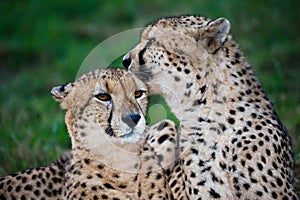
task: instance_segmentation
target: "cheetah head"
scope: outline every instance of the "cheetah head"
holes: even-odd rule
[[[123,61],[124,67],[134,72],[140,78],[147,83],[150,92],[162,94],[165,98],[168,104],[172,107],[178,107],[178,103],[170,102],[171,95],[168,91],[175,92],[179,97],[185,94],[188,97],[193,96],[197,96],[197,94],[193,94],[195,85],[200,79],[205,84],[205,79],[208,74],[217,69],[216,65],[221,62],[215,55],[227,40],[230,28],[229,21],[223,18],[212,20],[199,16],[180,16],[178,17],[163,18],[151,24],[145,28],[142,34],[140,43],[124,56]],[[165,86],[170,88],[161,88]],[[214,80],[214,77],[209,78]]]
[[[68,130],[72,140],[72,144],[73,148],[79,147],[83,147],[88,150],[95,153],[102,150],[104,145],[109,146],[113,144],[124,146],[139,141],[145,129],[145,114],[148,101],[147,98],[147,89],[143,82],[139,80],[136,76],[124,70],[118,69],[98,69],[83,75],[74,82],[65,84],[61,86],[54,87],[51,92],[55,100],[59,101],[62,108],[67,110],[65,118]]]

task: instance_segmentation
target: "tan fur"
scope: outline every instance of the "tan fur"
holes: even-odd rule
[[[178,16],[180,17],[163,18],[147,26],[142,34],[140,43],[125,56],[127,67],[145,81],[150,88],[150,92],[157,92],[163,96],[180,122],[180,141],[181,157],[174,168],[170,184],[175,198],[200,199],[298,199],[293,184],[293,162],[291,142],[286,130],[278,118],[271,103],[262,89],[252,70],[236,44],[228,34],[230,25],[228,20],[223,18],[212,20],[199,16]]]
[[[145,130],[145,116],[147,104],[147,89],[143,82],[130,73],[120,69],[98,69],[84,75],[74,82],[53,88],[52,94],[55,99],[60,102],[62,108],[67,110],[65,119],[72,142],[72,151],[58,161],[47,166],[35,169],[31,169],[11,175],[0,178],[0,199],[6,199],[112,199],[173,199],[172,193],[168,184],[169,173],[174,163],[177,145],[177,137],[175,124],[167,119]],[[136,91],[142,91],[141,95],[136,95]],[[166,135],[168,140],[162,141]]]

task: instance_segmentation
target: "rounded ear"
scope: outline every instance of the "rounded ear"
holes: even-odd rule
[[[74,84],[72,83],[65,83],[65,84],[58,86],[52,88],[51,93],[53,98],[60,103],[60,104],[63,109],[67,109],[67,107],[66,98],[73,89],[74,88]]]
[[[230,23],[227,19],[223,18],[218,18],[218,19],[210,21],[203,27],[203,33],[198,35],[202,38],[198,38],[199,41],[206,50],[210,53],[212,53],[216,51],[223,43],[226,39],[229,33],[230,29]]]

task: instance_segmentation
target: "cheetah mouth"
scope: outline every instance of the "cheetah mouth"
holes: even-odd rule
[[[122,134],[122,135],[119,136],[119,138],[126,142],[132,142],[130,143],[134,142],[133,143],[138,141],[139,139],[140,141],[140,136],[133,128],[132,130]]]
[[[108,126],[105,131],[107,135],[111,136],[112,137],[124,139],[128,139],[136,137],[137,133],[135,129],[133,128],[126,128],[126,130],[119,129],[118,131],[114,131],[112,127],[110,126]]]
[[[121,131],[119,137],[122,138],[127,138],[131,137],[135,134],[134,130],[130,128],[130,130],[126,131]]]

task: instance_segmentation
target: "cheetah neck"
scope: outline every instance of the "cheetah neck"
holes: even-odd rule
[[[215,55],[206,55],[205,62],[201,59],[202,62],[193,62],[192,68],[189,68],[190,73],[180,73],[172,71],[171,75],[167,73],[171,71],[168,69],[159,72],[165,75],[159,75],[159,80],[156,79],[155,82],[161,85],[166,85],[169,87],[160,87],[154,84],[151,89],[156,93],[160,93],[165,99],[173,112],[180,121],[182,135],[203,132],[210,135],[209,137],[213,138],[212,141],[216,138],[211,137],[214,134],[217,138],[221,138],[220,133],[226,134],[228,139],[233,132],[235,127],[241,126],[245,119],[251,118],[251,112],[255,112],[258,115],[271,106],[266,96],[262,90],[249,65],[233,41],[228,41],[224,44],[224,48],[220,49]],[[241,124],[238,126],[232,118],[232,112],[236,112],[236,116]],[[243,105],[242,112],[238,112],[239,106]],[[197,60],[197,55],[189,59],[192,60]],[[255,103],[261,101],[259,107]],[[234,62],[232,57],[237,57]],[[184,72],[184,66],[180,66]]]

